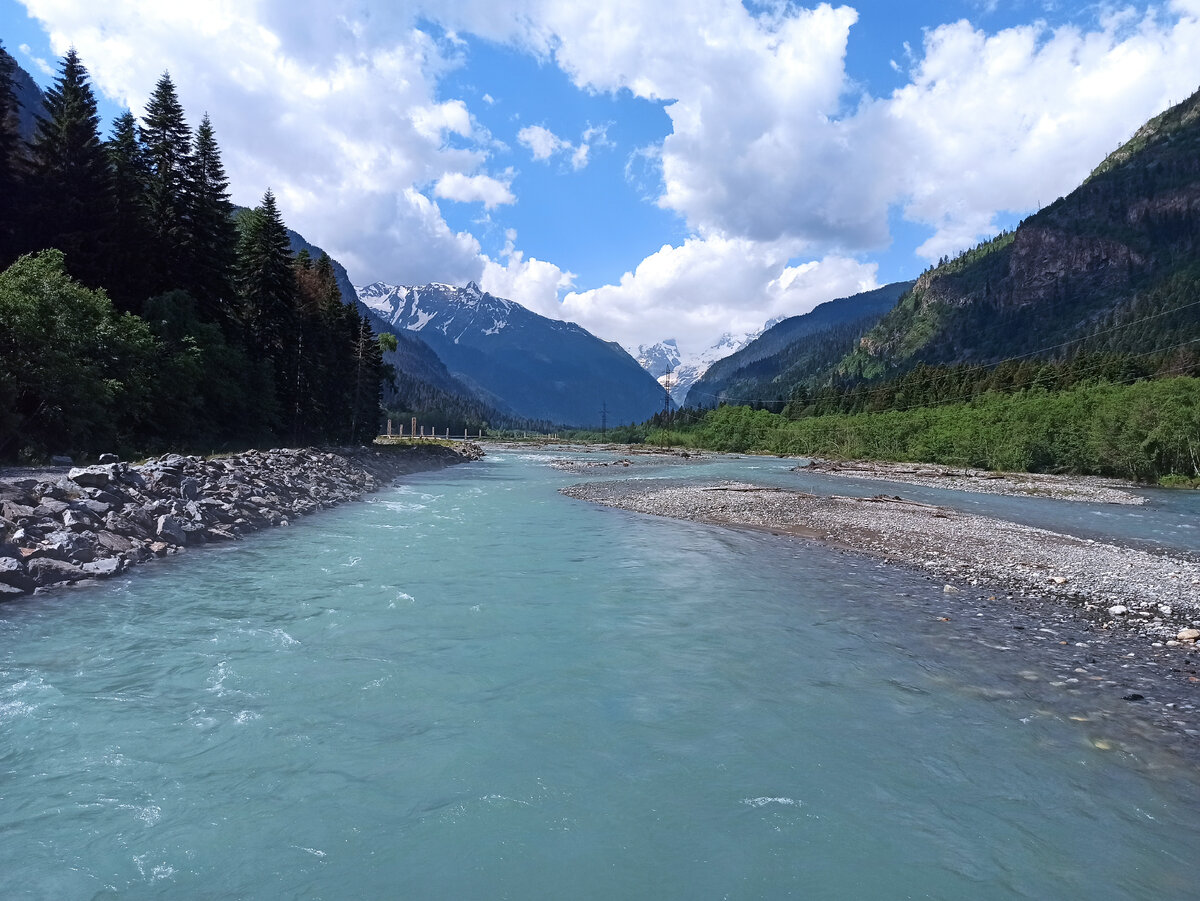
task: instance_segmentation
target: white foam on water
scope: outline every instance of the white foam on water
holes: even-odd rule
[[[427,504],[413,501],[381,501],[379,504],[389,511],[403,513],[412,513],[427,509]]]
[[[759,808],[771,804],[777,804],[783,806],[800,806],[802,802],[797,800],[785,797],[767,797],[750,798],[742,799],[741,803],[745,804],[754,808]]]
[[[231,676],[237,678],[236,674],[225,660],[220,660],[206,681],[209,691],[221,696],[226,695],[225,682]]]
[[[0,702],[0,724],[7,723],[20,717],[27,716],[36,709],[34,705],[31,705],[19,700],[14,701]]]
[[[347,562],[342,563],[341,566],[346,567],[356,567],[361,561],[363,557],[352,555]]]
[[[318,849],[295,845],[292,845],[293,848],[303,851],[316,857],[319,859],[323,859],[327,856],[326,852],[322,851]]]
[[[120,804],[117,809],[134,811],[136,818],[150,827],[158,823],[162,815],[162,811],[160,807],[156,805],[150,804],[144,806],[132,804]]]
[[[490,795],[481,796],[479,800],[486,803],[505,802],[509,802],[528,807],[532,806],[531,802],[498,794],[488,794]]]
[[[141,877],[151,882],[159,881],[171,878],[175,873],[175,869],[165,862],[156,863],[149,867],[149,874],[147,870],[147,860],[150,856],[149,853],[133,857],[134,862]]]
[[[248,710],[241,710],[235,716],[235,722],[238,724],[244,724],[261,718],[261,714],[257,712]]]
[[[276,638],[281,645],[287,647],[296,646],[300,644],[298,640],[289,635],[286,631],[281,628],[275,628],[269,633]]]

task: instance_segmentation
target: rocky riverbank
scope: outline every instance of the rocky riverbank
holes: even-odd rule
[[[265,527],[285,525],[296,518],[361,497],[406,474],[443,467],[483,456],[476,444],[448,446],[430,443],[404,447],[370,447],[253,451],[212,459],[172,454],[133,466],[107,454],[99,465],[69,469],[65,472],[0,478],[0,600],[52,586],[114,576],[130,566],[210,543],[236,540]]]
[[[1131,491],[1140,486],[1119,480],[1090,476],[1068,476],[1038,473],[1002,473],[970,468],[918,463],[896,463],[872,461],[837,461],[817,458],[796,467],[796,471],[829,473],[835,476],[905,483],[981,493],[1032,496],[1083,502],[1141,505],[1146,500]]]

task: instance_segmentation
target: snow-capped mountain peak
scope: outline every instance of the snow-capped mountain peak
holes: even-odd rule
[[[621,347],[600,340],[576,324],[544,317],[508,300],[489,294],[473,282],[463,287],[434,283],[418,286],[394,286],[379,282],[356,288],[357,298],[390,328],[414,332],[435,351],[450,373],[498,408],[526,417],[560,423],[592,425],[599,421],[603,411],[615,421],[641,421],[659,407],[660,396],[652,380]]]
[[[676,338],[669,338],[654,344],[639,346],[636,359],[660,384],[665,386],[668,370],[670,374],[672,400],[681,405],[686,402],[688,391],[713,363],[736,352],[756,338],[779,320],[771,320],[761,329],[741,335],[725,333],[710,346],[696,353],[686,353],[679,348]]]

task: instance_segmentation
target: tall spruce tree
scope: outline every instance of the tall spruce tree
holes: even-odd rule
[[[146,261],[152,242],[147,195],[149,169],[133,115],[127,111],[114,122],[112,133],[106,147],[110,166],[113,202],[112,238],[106,287],[115,304],[121,309],[140,313],[142,303],[153,290]]]
[[[17,235],[20,229],[22,204],[20,195],[22,186],[21,169],[22,141],[20,137],[18,115],[19,104],[13,88],[15,61],[4,49],[0,41],[0,197],[6,199],[0,205],[0,269],[6,267],[15,257],[18,251]]]
[[[196,131],[190,166],[188,201],[192,241],[189,246],[189,271],[188,286],[198,302],[201,315],[208,320],[231,326],[234,319],[232,278],[237,256],[238,236],[228,192],[228,182],[210,119],[206,112]]]
[[[60,63],[60,74],[45,95],[45,118],[40,121],[32,146],[36,214],[40,224],[40,243],[63,250],[69,271],[84,284],[93,287],[101,286],[106,270],[106,254],[111,236],[112,189],[108,160],[100,137],[96,99],[89,84],[87,71],[72,47]]]
[[[237,285],[242,303],[242,316],[250,351],[270,360],[280,409],[290,418],[294,405],[294,387],[295,351],[299,330],[296,294],[297,288],[287,232],[272,192],[268,188],[260,206],[241,218],[242,231],[238,248]]]
[[[146,107],[141,133],[149,174],[146,197],[156,259],[154,292],[170,290],[186,284],[190,235],[188,188],[191,163],[191,133],[186,123],[183,110],[168,72],[163,72]]]

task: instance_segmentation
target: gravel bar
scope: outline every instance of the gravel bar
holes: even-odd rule
[[[1145,504],[1145,497],[1131,492],[1141,486],[1115,479],[1090,476],[1070,476],[1036,473],[1004,473],[978,469],[931,464],[864,461],[838,461],[816,458],[798,467],[794,471],[827,473],[835,476],[895,482],[981,493],[1039,497],[1082,502],[1140,505]]]
[[[1027,689],[1082,723],[1098,749],[1124,748],[1135,753],[1178,753],[1200,762],[1200,564],[1196,560],[1122,547],[891,496],[860,498],[811,494],[738,482],[698,483],[672,479],[629,479],[577,484],[560,490],[569,497],[630,511],[819,541],[844,551],[915,570],[944,586],[938,597],[924,600],[924,614],[947,628],[946,639],[982,649],[989,654],[1012,654],[1022,680],[1036,678]],[[1111,731],[1117,724],[1129,741],[1113,740]]]
[[[669,480],[623,480],[581,484],[563,488],[563,493],[582,500],[648,514],[733,526],[749,527],[818,540],[894,563],[916,567],[945,581],[947,594],[986,587],[1072,605],[1099,620],[1104,629],[1132,629],[1155,641],[1188,643],[1190,632],[1200,625],[1200,563],[1189,559],[1127,548],[890,496],[866,498],[816,495],[737,482],[700,485]]]

